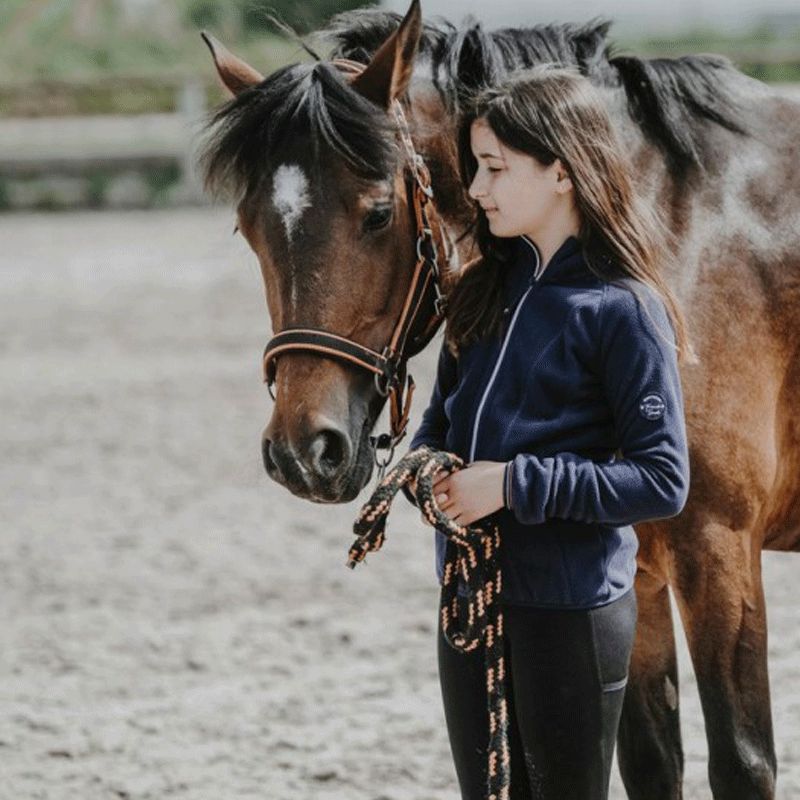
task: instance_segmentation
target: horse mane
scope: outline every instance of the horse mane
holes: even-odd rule
[[[529,67],[542,62],[555,62],[579,66],[583,73],[597,79],[608,79],[611,74],[605,57],[608,46],[606,36],[611,21],[598,20],[582,25],[573,23],[542,25],[530,28],[507,28],[486,32],[478,21],[469,20],[462,29],[444,20],[424,24],[418,53],[430,58],[435,81],[451,107],[456,111],[475,89],[494,83],[515,69]],[[367,63],[379,46],[399,25],[401,18],[397,13],[372,10],[345,12],[334,17],[329,27],[321,33],[334,41],[333,57],[343,57]]]
[[[655,59],[616,55],[607,37],[611,21],[598,19],[585,24],[566,23],[486,31],[473,19],[460,29],[447,22],[424,23],[419,49],[420,60],[428,59],[434,84],[452,113],[458,113],[477,89],[497,82],[512,71],[546,61],[572,65],[598,85],[624,88],[630,113],[647,138],[662,150],[670,170],[679,173],[700,164],[701,130],[698,117],[739,133],[747,133],[741,122],[742,112],[726,80],[738,73],[728,59],[720,56],[702,55]],[[317,156],[326,148],[344,159],[357,175],[366,179],[384,179],[393,169],[397,153],[391,115],[376,114],[374,105],[350,89],[342,73],[327,61],[285,66],[222,106],[208,121],[209,135],[200,158],[207,186],[214,194],[226,194],[240,200],[253,195],[273,170],[281,148],[290,147],[297,132],[310,132],[311,144]],[[365,63],[398,27],[402,17],[392,12],[361,10],[339,14],[321,35],[333,41],[332,58],[345,58]]]
[[[566,23],[485,31],[480,23],[471,19],[460,29],[447,22],[424,25],[419,52],[430,59],[433,80],[451,110],[457,114],[475,90],[496,83],[512,71],[543,62],[554,62],[574,66],[597,85],[623,87],[631,116],[651,142],[661,149],[670,165],[680,170],[699,165],[700,130],[696,118],[706,119],[741,135],[747,132],[741,121],[742,111],[726,80],[739,73],[727,58],[715,55],[697,55],[655,59],[617,54],[607,35],[612,23],[602,18],[584,24]],[[325,33],[334,40],[334,57],[344,57],[366,63],[387,37],[398,27],[401,17],[394,12],[356,11],[337,15]]]

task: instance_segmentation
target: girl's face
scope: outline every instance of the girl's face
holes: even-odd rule
[[[478,166],[469,190],[470,197],[478,202],[486,215],[490,231],[496,237],[529,236],[535,240],[562,215],[570,212],[572,201],[572,184],[560,160],[556,159],[550,166],[545,166],[531,156],[509,148],[500,142],[486,121],[480,117],[471,125],[471,148]]]

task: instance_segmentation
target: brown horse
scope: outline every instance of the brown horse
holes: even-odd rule
[[[229,190],[237,206],[240,229],[260,259],[274,331],[303,326],[331,331],[380,352],[402,308],[414,260],[414,230],[404,191],[407,166],[390,107],[400,97],[411,122],[414,144],[430,167],[444,238],[454,243],[470,223],[472,211],[456,178],[454,121],[466,92],[516,68],[547,60],[576,65],[602,90],[632,158],[638,185],[676,236],[680,264],[667,278],[683,306],[698,359],[682,371],[691,451],[692,488],[687,506],[678,518],[636,527],[641,542],[637,583],[639,625],[619,737],[619,764],[629,798],[652,800],[681,798],[683,758],[679,726],[677,665],[668,587],[677,599],[698,680],[710,750],[709,777],[715,799],[774,798],[776,773],[767,666],[767,633],[760,559],[761,549],[797,550],[800,543],[800,292],[800,107],[710,55],[658,60],[615,56],[606,41],[608,24],[556,25],[485,33],[480,27],[423,26],[416,0],[404,19],[382,12],[356,12],[339,18],[332,28],[336,56],[359,61],[367,67],[357,79],[330,61],[292,65],[264,79],[258,72],[212,42],[217,69],[235,98],[217,113],[205,164],[210,188]],[[298,496],[329,502],[350,501],[367,482],[373,466],[368,435],[384,401],[369,373],[336,358],[296,350],[279,357],[273,414],[262,443],[267,472]],[[446,283],[457,278],[458,263],[472,254],[468,235],[452,249]]]

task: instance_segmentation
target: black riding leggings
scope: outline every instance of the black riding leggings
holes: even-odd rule
[[[589,610],[546,609],[504,605],[504,620],[511,771],[511,800],[606,800],[613,755],[635,629],[637,610],[634,590],[609,604]],[[483,648],[464,654],[450,648],[439,627],[438,662],[448,733],[463,800],[485,800],[488,733],[486,681]]]

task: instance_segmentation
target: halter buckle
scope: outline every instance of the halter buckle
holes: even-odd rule
[[[376,390],[381,397],[388,397],[391,392],[393,383],[392,377],[386,372],[379,374],[375,372],[374,379],[374,383]]]
[[[388,397],[391,392],[398,382],[398,375],[397,364],[395,360],[395,354],[388,344],[381,353],[383,373],[375,373],[374,381],[375,387],[381,397]]]
[[[423,228],[417,238],[416,249],[417,259],[421,260],[425,259],[425,255],[422,252],[422,248],[426,242],[432,242],[432,230],[429,228]],[[435,248],[432,248],[433,251],[432,258],[428,259],[438,270],[438,266]]]

